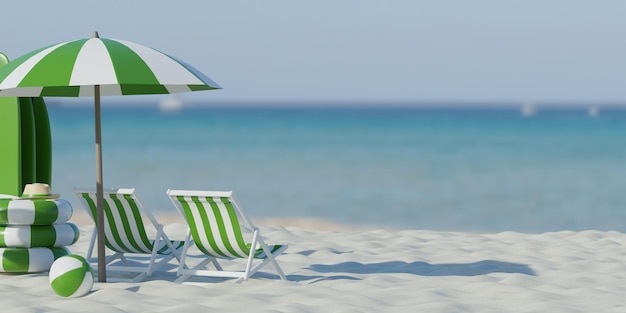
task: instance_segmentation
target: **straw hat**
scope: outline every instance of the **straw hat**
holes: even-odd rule
[[[25,185],[21,199],[54,199],[59,198],[59,194],[52,194],[51,189],[49,185],[44,183],[33,183]]]

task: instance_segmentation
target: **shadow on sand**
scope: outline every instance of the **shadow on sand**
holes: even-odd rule
[[[328,265],[326,264],[314,264],[306,268],[319,273],[331,274],[329,273],[356,274],[382,274],[401,273],[425,276],[473,276],[486,275],[492,273],[514,273],[535,276],[535,272],[527,265],[507,262],[489,260],[477,261],[479,262],[469,263],[431,264],[424,262],[414,262],[410,263],[399,261],[394,261],[377,263],[365,264],[357,262],[346,262]],[[292,277],[299,280],[323,279],[321,280],[348,279],[358,280],[359,278],[346,275],[339,275],[322,278],[322,276],[309,276]]]

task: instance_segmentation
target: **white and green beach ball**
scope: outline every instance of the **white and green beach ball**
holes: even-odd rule
[[[52,265],[49,272],[49,278],[50,284],[54,292],[63,297],[80,297],[90,292],[94,284],[94,271],[87,261],[81,256],[71,254],[58,258]]]

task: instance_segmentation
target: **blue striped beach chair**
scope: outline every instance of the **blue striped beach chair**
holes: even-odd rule
[[[191,276],[205,276],[229,278],[236,278],[235,282],[246,281],[267,263],[271,263],[281,279],[286,280],[286,276],[274,258],[287,249],[288,245],[267,245],[261,236],[260,231],[244,213],[235,200],[231,192],[175,190],[168,190],[167,193],[175,207],[187,222],[189,227],[178,271],[179,277],[176,282],[183,282]],[[225,271],[216,259],[247,259],[245,269],[238,271]],[[185,262],[188,257],[189,246],[193,243],[203,253],[201,262],[190,269]],[[250,243],[245,241],[242,228],[250,231],[251,237]],[[217,270],[207,270],[208,263],[212,263]]]
[[[158,223],[154,216],[142,206],[133,189],[105,189],[103,195],[105,222],[104,220],[105,246],[115,253],[106,258],[106,270],[114,272],[139,273],[129,280],[136,283],[151,275],[156,270],[162,267],[175,257],[180,263],[180,254],[184,241],[171,241],[163,231],[163,225]],[[74,189],[76,195],[96,224],[96,190]],[[97,236],[97,229],[94,227],[86,258],[92,262],[92,255]],[[153,226],[156,231],[155,239],[150,239],[146,231],[143,218],[147,218],[149,222],[145,225]],[[145,261],[145,255],[149,255],[149,260],[146,265]],[[143,254],[144,261],[141,260]]]

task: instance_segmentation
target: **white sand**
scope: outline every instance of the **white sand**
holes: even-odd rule
[[[291,247],[278,259],[290,281],[276,281],[272,267],[268,266],[249,281],[239,284],[213,279],[193,279],[191,284],[175,284],[173,273],[159,273],[141,283],[96,283],[91,293],[81,298],[67,299],[56,296],[49,287],[47,274],[0,275],[0,304],[3,312],[243,312],[251,311],[272,312],[532,312],[626,312],[626,235],[621,233],[592,231],[527,234],[508,232],[493,234],[477,234],[420,230],[344,230],[339,227],[334,230],[311,230],[301,227],[260,226],[268,242],[287,242]],[[73,253],[84,255],[87,248],[91,226],[81,225],[82,235],[78,243],[70,247]],[[182,238],[185,231],[181,223],[167,225],[166,230],[170,237]]]

